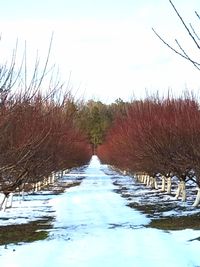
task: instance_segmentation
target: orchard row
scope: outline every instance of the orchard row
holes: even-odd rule
[[[38,93],[32,95],[20,94],[16,94],[6,100],[0,107],[0,191],[6,196],[20,188],[23,189],[24,185],[28,183],[37,183],[55,172],[82,165],[87,163],[91,156],[91,149],[86,137],[77,126],[77,121],[76,114],[73,108],[73,100],[69,93],[62,97],[57,102],[54,97],[45,97]]]
[[[180,180],[179,192],[182,191],[184,201],[186,198],[185,183],[192,180],[200,188],[200,113],[198,100],[196,97],[186,94],[185,96],[178,99],[172,97],[168,97],[164,99],[157,97],[150,97],[144,100],[138,101],[134,101],[126,106],[126,112],[117,118],[108,133],[104,144],[99,147],[98,151],[98,155],[103,162],[110,164],[119,168],[133,173],[143,181],[150,178],[153,182],[153,186],[156,187],[156,180],[160,176],[164,180],[169,180],[168,193],[170,193],[171,178],[175,177]],[[199,202],[200,189],[198,189],[197,199],[195,203],[195,207]]]

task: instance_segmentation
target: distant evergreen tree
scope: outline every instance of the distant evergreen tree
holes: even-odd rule
[[[119,98],[114,103],[110,104],[104,104],[100,101],[89,100],[88,102],[84,103],[78,107],[77,108],[78,115],[77,115],[79,127],[86,133],[88,137],[93,148],[93,153],[95,154],[96,149],[99,145],[103,143],[107,131],[109,127],[111,127],[113,121],[116,116],[125,114],[126,108],[127,103],[123,101],[123,100]]]

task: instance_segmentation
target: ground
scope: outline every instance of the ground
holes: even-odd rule
[[[44,267],[66,266],[73,267],[122,267],[149,267],[153,266],[172,267],[200,266],[200,258],[199,254],[200,246],[199,238],[200,236],[199,209],[194,209],[186,203],[177,202],[170,196],[153,191],[138,183],[131,176],[125,176],[111,169],[106,165],[101,165],[97,157],[93,156],[90,165],[66,175],[64,179],[78,179],[82,181],[79,186],[68,188],[62,193],[56,195],[46,192],[36,195],[26,195],[25,201],[21,201],[20,197],[16,195],[13,208],[0,213],[0,225],[5,226],[4,231],[0,227],[0,238],[2,242],[0,248],[0,266],[19,267],[31,266]],[[23,236],[20,241],[19,236]]]

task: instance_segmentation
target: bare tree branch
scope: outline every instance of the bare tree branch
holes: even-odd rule
[[[200,41],[200,37],[199,37],[191,23],[189,24],[193,32],[193,33],[198,40],[199,41]]]
[[[174,52],[185,59],[190,61],[191,62],[196,66],[194,67],[199,66],[200,66],[200,63],[197,62],[191,59],[187,54],[187,57],[185,52],[184,53],[182,53],[177,50],[170,45],[156,32],[154,28],[152,28],[153,31],[160,40],[169,48]],[[184,50],[181,49],[182,51],[183,52]],[[175,41],[177,42],[176,39]]]
[[[159,35],[153,27],[152,29],[153,31],[158,38],[171,50],[183,58],[187,60],[193,64],[196,69],[200,70],[200,63],[195,60],[192,59],[191,56],[190,56],[176,38],[175,41],[179,48],[179,50],[175,48],[172,46]],[[176,13],[182,24],[186,30],[189,36],[195,44],[198,49],[200,49],[200,45],[199,45],[198,41],[200,41],[200,37],[199,37],[191,23],[189,24],[191,29],[190,31],[189,27],[186,24],[184,20],[175,6],[171,0],[169,0],[170,3]],[[195,11],[195,13],[199,19],[200,19],[200,18],[199,14]]]
[[[195,12],[196,16],[200,19],[200,16],[196,10]]]
[[[176,38],[175,41],[180,49],[182,51],[186,58],[187,59],[199,70],[200,70],[200,68],[197,66],[200,66],[200,64],[196,62],[195,62],[191,59],[183,48],[180,44]]]
[[[169,0],[169,1],[176,13],[179,18],[184,26],[189,35],[192,39],[196,45],[199,50],[200,48],[200,47],[198,43],[193,35],[187,26],[180,14],[176,8],[171,0]]]

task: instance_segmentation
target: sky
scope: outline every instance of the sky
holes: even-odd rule
[[[72,89],[74,96],[98,100],[108,103],[120,98],[127,100],[135,98],[142,98],[147,94],[153,94],[158,91],[161,95],[171,91],[175,94],[179,94],[187,88],[198,94],[200,87],[200,72],[191,64],[174,53],[161,42],[152,31],[152,26],[168,42],[174,46],[176,38],[188,53],[196,60],[200,59],[200,53],[188,36],[168,0],[70,0],[9,0],[0,2],[0,26],[1,40],[0,45],[1,65],[10,60],[14,48],[18,39],[18,58],[20,58],[26,42],[27,60],[30,74],[32,70],[38,50],[41,66],[45,62],[52,32],[53,34],[53,41],[50,58],[50,66],[55,64],[59,72],[59,79]],[[174,0],[173,2],[186,22],[191,23],[199,34],[200,21],[195,15],[195,11],[200,11],[200,0]]]

